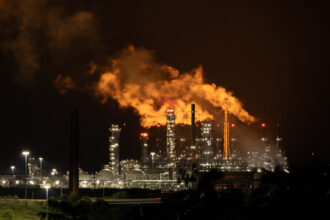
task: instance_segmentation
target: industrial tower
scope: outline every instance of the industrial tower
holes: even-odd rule
[[[140,135],[141,144],[142,152],[142,156],[141,161],[143,166],[147,166],[148,160],[148,136],[149,136],[147,132],[142,132]]]
[[[203,121],[201,125],[202,146],[202,151],[203,165],[206,170],[209,170],[211,167],[212,160],[213,156],[212,143],[212,138],[211,129],[212,131],[211,121],[212,120],[208,119],[204,121]]]
[[[224,159],[227,160],[230,156],[230,152],[229,135],[229,129],[228,114],[226,110],[223,112],[225,113],[224,118]]]
[[[277,128],[276,145],[277,147],[276,152],[277,150],[276,157],[276,161],[284,170],[288,170],[287,158],[283,149],[282,148],[282,140],[283,140],[280,133],[280,123],[277,123]]]
[[[189,155],[187,156],[192,160],[193,164],[195,162],[196,150],[196,136],[195,132],[196,128],[195,123],[195,104],[192,104],[191,107],[191,143],[189,151]]]
[[[263,167],[267,170],[273,170],[274,168],[274,162],[271,154],[271,150],[270,146],[267,141],[266,134],[266,124],[264,123],[261,124],[262,130],[262,139],[261,137],[262,144],[264,148],[263,161]]]
[[[167,133],[166,137],[167,153],[167,159],[169,163],[170,164],[174,163],[175,159],[175,119],[174,108],[169,108],[168,110],[167,108],[166,121],[166,129]]]
[[[111,127],[110,129],[109,127],[110,135],[111,135],[109,139],[110,144],[109,148],[110,154],[110,163],[109,161],[110,168],[115,174],[119,174],[119,140],[121,128],[116,124],[112,124]]]
[[[280,123],[277,123],[277,135],[276,140],[277,150],[280,151],[281,149],[282,139],[280,133]]]

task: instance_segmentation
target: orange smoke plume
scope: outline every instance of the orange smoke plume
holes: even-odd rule
[[[204,120],[208,118],[214,119],[215,114],[222,109],[236,116],[239,120],[249,123],[256,119],[244,110],[240,101],[224,88],[213,84],[208,84],[204,82],[202,66],[188,73],[181,73],[176,69],[167,65],[162,65],[155,62],[152,52],[141,48],[135,48],[129,45],[117,59],[111,60],[110,65],[101,75],[98,82],[95,85],[95,90],[97,95],[102,97],[103,102],[106,102],[108,98],[114,99],[119,103],[120,107],[126,108],[131,107],[140,115],[140,119],[142,127],[151,127],[159,123],[163,125],[166,123],[165,115],[167,107],[175,107],[176,123],[181,123],[188,124],[190,117],[190,104],[195,103],[200,112],[200,120]]]
[[[75,89],[76,87],[71,77],[67,76],[68,77],[64,77],[61,75],[57,75],[57,77],[55,81],[54,80],[54,85],[59,91],[61,95],[65,95],[69,89],[70,90]]]

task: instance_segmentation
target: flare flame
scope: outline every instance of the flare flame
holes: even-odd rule
[[[190,117],[189,112],[191,103],[195,103],[200,112],[200,120],[204,120],[208,118],[214,119],[214,113],[221,109],[229,113],[234,115],[243,122],[250,123],[256,119],[243,109],[242,103],[228,91],[224,88],[213,84],[208,84],[204,82],[202,66],[188,73],[181,73],[176,69],[170,66],[158,64],[154,60],[152,52],[138,47],[128,46],[117,59],[111,60],[110,65],[100,76],[99,80],[94,86],[97,95],[102,97],[102,101],[106,102],[109,98],[114,99],[119,103],[120,107],[126,108],[131,107],[141,116],[140,120],[143,127],[150,127],[159,124],[166,125],[165,113],[167,108],[171,107],[175,107],[176,123],[188,124]]]

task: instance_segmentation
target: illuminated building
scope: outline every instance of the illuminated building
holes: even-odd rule
[[[140,133],[140,140],[142,155],[140,161],[129,159],[123,160],[119,162],[119,139],[121,130],[118,125],[111,125],[109,142],[110,160],[99,172],[89,173],[79,170],[79,179],[80,187],[87,188],[132,188],[155,189],[163,191],[173,191],[189,189],[196,187],[193,183],[186,183],[185,180],[194,177],[194,173],[203,172],[207,172],[214,169],[224,172],[225,175],[238,176],[242,174],[252,176],[258,171],[261,176],[263,171],[274,171],[275,166],[279,165],[283,171],[288,172],[287,160],[282,149],[282,139],[280,135],[279,124],[277,126],[276,147],[272,148],[275,144],[271,145],[267,142],[266,131],[266,123],[261,124],[262,134],[258,145],[252,148],[256,150],[258,146],[262,145],[259,151],[247,152],[247,159],[243,160],[240,154],[239,148],[241,143],[235,124],[229,125],[227,112],[225,112],[224,129],[224,138],[219,138],[222,133],[218,124],[215,128],[214,132],[212,132],[213,125],[210,119],[196,123],[196,132],[200,131],[200,134],[191,134],[194,140],[190,142],[184,130],[188,133],[195,123],[192,115],[192,126],[184,126],[180,125],[176,131],[180,138],[175,139],[175,118],[174,109],[168,109],[166,113],[166,147],[167,155],[162,155],[155,152],[150,152],[150,149],[158,150],[159,143],[158,139],[160,135],[158,129],[155,141],[149,143],[150,134],[146,132]],[[30,158],[28,166],[29,170],[28,187],[32,187],[32,185],[43,185],[47,184],[55,188],[68,187],[69,180],[68,175],[61,176],[54,168],[48,175],[46,171],[42,178],[37,174],[40,170],[36,163],[36,159]],[[0,176],[0,187],[22,186],[25,176],[20,176],[12,172],[12,175]],[[176,158],[175,150],[175,140],[179,146],[178,158]],[[151,143],[155,145],[150,147]],[[222,143],[224,147],[222,150]]]
[[[112,124],[110,129],[109,130],[111,135],[109,139],[110,144],[109,149],[110,153],[109,162],[110,169],[116,174],[118,175],[119,173],[119,141],[120,133],[121,129],[118,125]]]

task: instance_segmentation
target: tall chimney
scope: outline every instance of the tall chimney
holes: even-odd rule
[[[74,194],[78,196],[79,194],[79,114],[78,110],[74,110],[71,114],[70,127],[70,161],[69,182],[69,192]]]
[[[195,129],[196,131],[195,126],[195,104],[192,104],[191,107],[191,147],[196,147],[196,140]],[[192,159],[194,162],[195,158],[195,149],[191,148],[191,153]]]
[[[229,129],[228,114],[226,110],[224,112],[224,139],[223,137],[224,141],[224,159],[227,161],[230,156],[230,151],[229,134]]]

